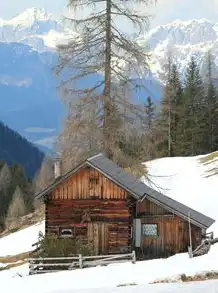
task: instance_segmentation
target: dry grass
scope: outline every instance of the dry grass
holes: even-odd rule
[[[17,263],[13,263],[9,264],[6,266],[2,268],[0,268],[0,271],[5,270],[11,269],[12,268],[23,265],[24,264],[28,262],[26,261],[20,261]]]
[[[26,253],[17,254],[19,255],[10,256],[0,257],[0,263],[14,263],[20,261],[22,261],[28,258],[29,258],[29,253],[31,252],[24,252]]]
[[[17,255],[12,256],[0,257],[0,263],[6,264],[8,265],[0,269],[1,270],[5,270],[9,269],[22,265],[26,263],[28,258],[29,258],[29,252],[25,252]]]
[[[217,151],[215,152],[214,152],[199,159],[200,163],[206,164],[210,164],[211,162],[212,161],[217,158],[218,160],[218,151]]]
[[[132,286],[137,286],[137,284],[135,283],[123,283],[125,284],[121,284],[117,285],[117,287],[121,287]]]
[[[198,161],[206,166],[208,166],[212,163],[214,163],[218,161],[218,151],[217,151],[215,152],[214,152],[199,159],[200,160]],[[205,177],[207,178],[213,176],[218,175],[218,168],[214,167],[206,171]]]
[[[218,271],[213,271],[209,272],[200,274],[197,274],[193,276],[188,276],[185,274],[183,274],[179,276],[177,278],[169,279],[171,278],[167,279],[159,280],[152,282],[152,284],[163,283],[172,283],[187,282],[191,282],[202,281],[218,279]]]

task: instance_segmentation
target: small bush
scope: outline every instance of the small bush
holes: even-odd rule
[[[61,257],[74,256],[80,254],[84,255],[85,256],[89,255],[93,255],[93,251],[89,244],[85,244],[79,239],[73,238],[59,238],[55,235],[50,235],[42,236],[44,235],[39,235],[39,244],[40,248],[36,253],[35,251],[34,256],[41,257]]]
[[[181,276],[181,280],[182,282],[186,282],[187,281],[187,277],[186,274],[182,274]]]

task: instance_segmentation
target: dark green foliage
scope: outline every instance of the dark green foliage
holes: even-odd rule
[[[207,137],[207,148],[212,152],[217,150],[218,148],[218,101],[216,89],[213,82],[213,57],[211,53],[209,51],[207,58],[207,73],[206,84],[207,82],[206,95],[207,119],[207,123],[206,127],[208,128]]]
[[[151,133],[152,129],[155,119],[155,107],[153,102],[150,96],[148,96],[144,107],[145,107],[145,119],[144,124],[145,122],[145,126],[147,129],[149,133],[150,131]]]
[[[212,55],[208,53],[206,81],[205,84],[200,74],[199,66],[193,56],[186,70],[184,85],[181,84],[180,77],[175,64],[169,59],[167,70],[167,80],[161,105],[160,110],[157,115],[156,124],[156,128],[158,151],[158,156],[186,156],[203,154],[214,151],[218,149],[218,97],[216,89],[213,83],[212,73],[213,61]]]
[[[26,213],[29,213],[33,211],[33,200],[32,185],[30,180],[25,177],[24,171],[22,167],[20,165],[16,164],[9,166],[5,163],[3,167],[0,170],[0,231],[5,228],[5,219],[14,194],[17,187],[18,188],[19,187],[22,192],[25,206]]]
[[[185,147],[187,151],[186,155],[193,155],[202,154],[205,150],[204,144],[205,144],[206,108],[205,94],[202,79],[199,72],[199,68],[194,58],[192,58],[186,72],[185,85],[184,91],[185,99],[185,137],[184,139],[186,143]]]
[[[178,151],[178,142],[181,137],[181,131],[180,126],[182,113],[183,103],[183,92],[178,71],[176,65],[172,63],[170,58],[168,66],[167,81],[164,91],[163,98],[161,102],[161,106],[160,111],[157,117],[157,127],[159,131],[159,142],[158,146],[160,154],[163,156],[175,156]]]
[[[80,239],[64,238],[57,238],[57,236],[53,235],[49,235],[43,236],[41,233],[39,236],[39,244],[40,250],[34,253],[34,257],[61,257],[74,256],[80,254],[84,255],[82,256],[92,255],[94,254],[92,249],[88,244],[84,244]]]
[[[40,151],[36,147],[21,136],[16,132],[12,130],[0,122],[0,161],[6,161],[10,165],[16,163],[23,166],[26,176],[32,178],[36,172],[40,167],[43,159],[45,155]]]

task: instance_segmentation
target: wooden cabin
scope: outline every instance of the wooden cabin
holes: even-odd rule
[[[136,178],[131,174],[125,172],[115,164],[103,155],[99,154],[88,159],[65,175],[60,176],[60,165],[56,165],[56,178],[54,183],[37,195],[38,198],[44,198],[46,208],[45,223],[45,227],[46,233],[55,233],[59,238],[68,237],[72,238],[77,237],[90,244],[93,248],[96,254],[103,254],[126,253],[135,250],[138,257],[147,258],[161,257],[181,252],[187,252],[191,240],[194,249],[200,242],[207,229],[213,224],[214,220],[156,191],[146,185]]]

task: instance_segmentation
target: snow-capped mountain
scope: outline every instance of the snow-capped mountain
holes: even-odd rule
[[[0,76],[0,89],[1,103],[0,118],[11,127],[33,141],[38,141],[42,144],[47,145],[47,141],[53,141],[58,130],[59,126],[57,122],[60,116],[60,102],[56,94],[56,82],[52,76],[51,69],[54,65],[56,58],[55,48],[57,43],[74,36],[75,32],[72,31],[69,26],[60,19],[48,13],[43,9],[31,8],[18,15],[10,20],[6,20],[0,19],[0,57],[1,61]],[[206,56],[209,49],[215,56],[218,69],[218,23],[213,23],[204,19],[199,20],[181,21],[178,20],[168,24],[157,27],[151,30],[146,34],[139,37],[138,41],[151,55],[150,64],[152,73],[150,77],[145,77],[145,82],[146,92],[142,94],[144,99],[149,95],[156,100],[160,98],[162,86],[157,79],[164,83],[165,78],[164,71],[164,65],[167,61],[168,54],[170,51],[176,62],[181,73],[184,73],[191,56],[195,55],[201,67],[202,72],[204,72]],[[36,105],[41,112],[39,116],[36,110]],[[48,130],[54,129],[49,134]],[[214,72],[216,79],[218,74]],[[136,97],[141,96],[137,92]]]
[[[0,19],[0,41],[5,42],[20,42],[31,46],[39,51],[44,51],[52,48],[58,40],[58,39],[62,37],[64,30],[62,26],[61,21],[56,19],[52,14],[47,13],[44,9],[30,8],[10,20],[6,20]]]
[[[215,61],[218,66],[218,23],[213,23],[204,19],[197,20],[183,21],[177,20],[168,24],[156,27],[150,31],[147,35],[141,36],[139,41],[142,46],[148,45],[152,56],[151,61],[151,67],[152,71],[159,79],[164,80],[163,72],[164,64],[165,64],[169,53],[170,53],[177,64],[180,72],[184,73],[191,56],[195,56],[200,64],[202,74],[204,74],[204,67],[207,53],[210,49],[211,53],[216,57]],[[215,71],[214,74],[218,74]]]
[[[152,54],[151,63],[151,69],[157,78],[164,81],[163,70],[164,64],[166,63],[168,52],[171,52],[178,65],[180,72],[183,73],[191,56],[194,54],[199,61],[203,72],[206,53],[210,50],[217,57],[216,61],[218,65],[218,24],[205,19],[183,21],[177,20],[168,24],[159,26],[151,30],[146,34],[141,36],[138,41],[147,50]],[[28,45],[40,52],[46,51],[54,49],[57,43],[74,35],[70,28],[63,24],[62,20],[46,12],[44,9],[30,8],[10,20],[0,20],[0,41],[5,42],[20,42]]]
[[[55,67],[57,58],[54,48],[58,42],[70,37],[73,37],[75,33],[70,30],[60,19],[58,20],[52,15],[47,13],[44,9],[31,8],[10,20],[0,20],[0,59],[1,63],[0,70],[0,94],[1,100],[0,119],[12,128],[17,131],[30,140],[44,146],[51,146],[60,128],[60,123],[63,112],[63,107],[57,94],[56,87],[60,80],[55,79],[51,69]],[[149,78],[144,81],[146,88],[146,93],[137,92],[137,101],[148,96],[152,96],[155,100],[159,100],[161,90],[161,86],[158,81],[150,82],[151,78]],[[96,77],[91,76],[87,79],[82,79],[83,86],[95,82]]]

